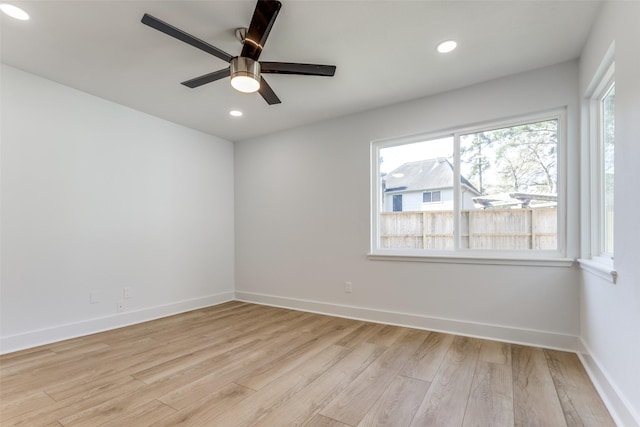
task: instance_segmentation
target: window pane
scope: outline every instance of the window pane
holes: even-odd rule
[[[381,199],[379,217],[379,247],[385,249],[425,249],[450,250],[454,248],[453,231],[453,137],[445,138],[381,148],[379,152],[379,160]],[[442,203],[432,204],[433,188],[441,192]],[[402,200],[401,205],[395,200]]]
[[[615,113],[615,88],[613,85],[602,100],[602,133],[603,155],[603,222],[602,226],[603,230],[603,246],[602,250],[604,253],[613,254],[614,203],[614,149],[615,127],[614,119]]]
[[[558,249],[557,232],[557,170],[558,120],[544,121],[462,135],[460,139],[460,157],[462,201],[461,210],[461,247],[475,249],[524,250],[554,250]]]
[[[402,195],[393,195],[393,212],[401,212],[402,210]]]

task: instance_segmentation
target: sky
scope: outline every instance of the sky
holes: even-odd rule
[[[451,159],[453,156],[453,136],[444,138],[395,146],[380,149],[380,155],[382,159],[379,170],[383,173],[388,173],[403,164],[409,162],[429,159],[439,157],[445,157]]]

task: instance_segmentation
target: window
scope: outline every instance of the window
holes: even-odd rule
[[[583,153],[581,166],[586,174],[582,195],[583,199],[589,202],[582,207],[581,214],[583,218],[582,225],[583,236],[587,237],[583,249],[582,258],[578,260],[582,269],[606,280],[610,280],[615,284],[617,280],[617,273],[614,268],[614,199],[615,115],[615,46],[613,43],[607,51],[590,84],[585,93],[583,119],[586,124],[582,146]]]
[[[587,95],[589,110],[588,120],[590,124],[590,132],[588,138],[590,161],[591,181],[590,208],[591,224],[590,233],[591,241],[590,258],[609,269],[613,268],[614,244],[614,181],[615,127],[615,95],[614,64],[612,60],[605,61],[601,69],[605,70],[599,76],[592,85],[594,87]]]
[[[401,212],[402,210],[402,195],[393,195],[393,212]]]
[[[441,200],[441,192],[439,191],[430,191],[428,192],[424,192],[423,195],[423,203],[433,203],[440,202]]]
[[[462,257],[529,258],[558,258],[564,255],[564,225],[559,219],[563,218],[564,200],[559,190],[564,171],[559,169],[563,141],[564,111],[483,126],[455,129],[445,134],[376,142],[372,142],[373,176],[372,254]]]
[[[615,122],[615,85],[612,81],[599,102],[600,112],[599,116],[600,128],[600,145],[599,150],[601,154],[601,180],[600,185],[602,194],[601,201],[602,216],[601,225],[601,254],[613,259],[614,203],[614,176]]]

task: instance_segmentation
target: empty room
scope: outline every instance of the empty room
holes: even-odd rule
[[[11,0],[0,5],[0,257],[0,426],[521,426],[640,426],[640,1],[527,0],[515,1],[366,0],[105,1]]]

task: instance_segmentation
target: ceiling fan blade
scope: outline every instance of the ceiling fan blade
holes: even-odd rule
[[[257,61],[260,55],[280,9],[282,5],[280,1],[274,0],[258,0],[250,25],[245,38],[241,56],[250,58]]]
[[[191,88],[195,88],[208,83],[230,76],[230,67],[225,69],[219,70],[214,72],[203,75],[180,83]]]
[[[260,62],[261,69],[261,73],[287,74],[318,76],[334,76],[337,66],[310,64],[275,62]]]
[[[281,101],[270,86],[267,83],[264,78],[261,77],[259,93],[265,100],[269,105],[280,104]]]
[[[173,26],[150,15],[145,13],[141,21],[142,23],[162,32],[168,35],[206,52],[214,56],[227,62],[230,62],[233,56],[200,39],[197,38]]]

